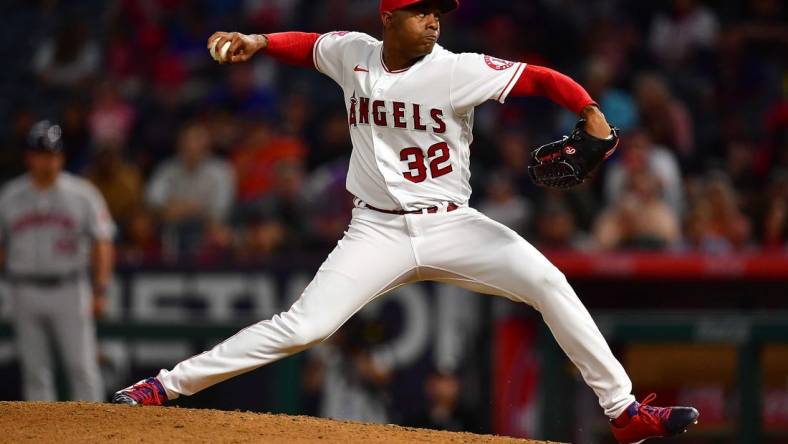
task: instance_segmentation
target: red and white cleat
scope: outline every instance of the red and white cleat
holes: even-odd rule
[[[112,398],[112,403],[117,404],[124,404],[134,406],[160,406],[169,400],[165,390],[159,381],[155,378],[148,378],[115,393]]]
[[[649,438],[669,437],[686,432],[687,427],[698,422],[699,413],[694,407],[656,407],[648,404],[657,397],[654,393],[644,399],[642,403],[634,402],[617,418],[611,421],[611,430],[619,444],[638,444]]]

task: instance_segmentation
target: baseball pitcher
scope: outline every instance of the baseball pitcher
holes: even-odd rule
[[[470,148],[475,107],[491,99],[502,103],[510,96],[542,95],[578,114],[580,120],[573,134],[537,149],[531,155],[530,177],[539,185],[563,189],[583,182],[617,147],[618,136],[587,92],[573,80],[551,69],[479,54],[450,52],[437,44],[441,29],[441,16],[459,7],[458,0],[381,0],[383,42],[359,32],[335,32],[321,35],[295,32],[261,35],[218,32],[209,38],[208,47],[213,57],[221,63],[242,63],[259,52],[280,61],[320,71],[342,87],[353,147],[346,187],[356,198],[351,222],[345,234],[301,296],[288,311],[247,328],[208,351],[116,393],[114,403],[156,405],[200,390],[310,347],[326,339],[364,305],[399,286],[428,279],[529,304],[539,311],[560,345],[598,397],[618,442],[628,443],[680,433],[697,420],[698,411],[690,407],[656,407],[649,405],[653,396],[639,404],[631,394],[632,384],[588,313],[561,272],[518,234],[469,207]]]
[[[23,375],[23,395],[26,400],[57,401],[54,381],[51,344],[59,350],[70,385],[71,400],[103,401],[103,391],[97,360],[97,350],[93,315],[102,310],[104,295],[112,269],[114,225],[103,198],[95,188],[84,180],[62,172],[64,158],[60,127],[47,121],[35,124],[30,133],[26,158],[28,173],[4,186],[0,194],[0,240],[3,244],[5,275],[10,285],[14,307],[13,318],[16,343]]]

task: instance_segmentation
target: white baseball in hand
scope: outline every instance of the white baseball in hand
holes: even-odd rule
[[[216,51],[216,47],[220,39],[216,39],[211,47],[210,52],[212,58],[218,62],[223,62],[227,61],[228,51],[230,47],[231,43],[232,42],[226,41],[217,55]]]

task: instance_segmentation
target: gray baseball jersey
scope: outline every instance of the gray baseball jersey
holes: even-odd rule
[[[10,274],[29,275],[62,275],[87,270],[90,259],[90,248],[94,240],[110,240],[114,236],[115,227],[103,198],[95,187],[87,181],[63,172],[51,189],[43,191],[37,189],[29,176],[25,175],[10,182],[0,192],[0,240],[5,245],[7,270]]]

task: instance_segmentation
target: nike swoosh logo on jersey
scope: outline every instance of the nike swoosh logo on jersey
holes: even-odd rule
[[[369,70],[368,69],[363,67],[360,65],[356,65],[354,69],[354,72],[369,72]]]

